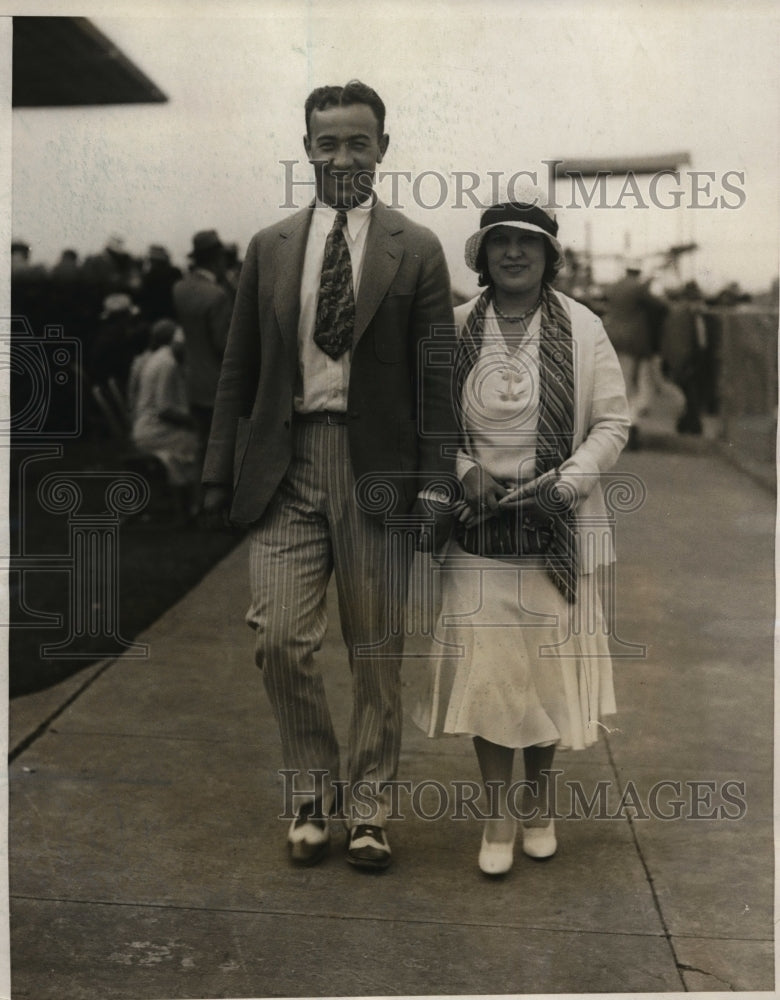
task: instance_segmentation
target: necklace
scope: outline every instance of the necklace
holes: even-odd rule
[[[523,321],[534,313],[539,306],[541,299],[541,295],[531,308],[519,315],[515,316],[511,316],[507,315],[499,308],[494,298],[493,303],[493,307],[496,314],[499,318],[511,324],[515,324]]]

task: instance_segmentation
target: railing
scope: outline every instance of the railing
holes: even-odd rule
[[[739,457],[775,469],[778,394],[778,312],[747,305],[734,308],[709,310],[705,316],[708,338],[713,347],[717,363],[718,414],[720,422],[719,439]]]

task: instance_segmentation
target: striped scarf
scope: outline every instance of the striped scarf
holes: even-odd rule
[[[569,314],[553,290],[546,285],[542,289],[541,306],[542,310],[539,346],[539,410],[538,414],[535,471],[536,476],[552,473],[571,455],[574,425],[574,372],[571,322]],[[551,512],[552,537],[544,557],[547,573],[569,603],[575,602],[577,579],[575,548],[575,516],[573,511]],[[492,289],[486,289],[471,310],[459,341],[454,364],[455,399],[461,401],[467,375],[478,360],[483,340],[485,315],[492,298]],[[461,429],[464,434],[462,409],[458,408]]]

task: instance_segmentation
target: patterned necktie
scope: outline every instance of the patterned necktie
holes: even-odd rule
[[[343,229],[346,224],[346,212],[341,210],[336,213],[335,221],[326,241],[320,283],[314,338],[315,343],[333,359],[337,359],[351,346],[354,326],[355,306],[350,255]]]

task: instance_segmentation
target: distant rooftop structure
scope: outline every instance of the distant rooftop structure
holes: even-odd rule
[[[573,175],[587,177],[603,174],[625,175],[629,173],[638,174],[653,174],[666,170],[677,170],[680,166],[691,164],[690,155],[686,152],[673,152],[675,153],[627,157],[609,157],[590,159],[566,159],[558,160],[555,172],[558,177],[571,176]]]
[[[81,17],[44,17],[14,16],[13,21],[13,80],[12,103],[14,107],[48,107],[167,102],[167,96],[89,20]]]

